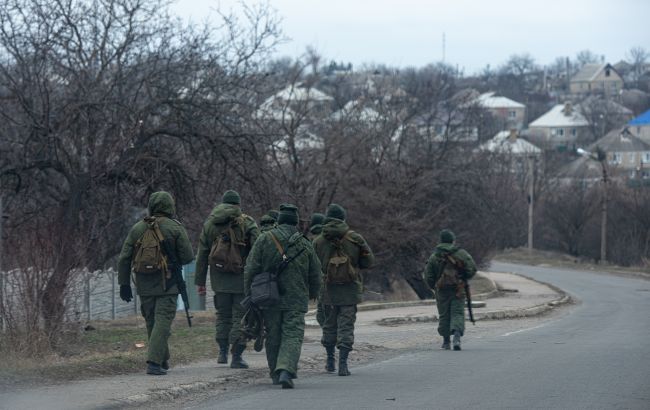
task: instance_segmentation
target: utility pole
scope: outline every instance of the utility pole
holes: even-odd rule
[[[577,153],[599,162],[601,166],[602,174],[602,186],[603,184],[601,199],[601,236],[600,259],[600,264],[606,264],[607,260],[606,250],[607,248],[607,223],[608,201],[608,186],[609,180],[607,170],[607,153],[599,147],[596,147],[596,152],[588,152],[581,148],[577,148]]]
[[[607,230],[607,219],[608,197],[608,178],[606,166],[605,162],[607,158],[600,158],[599,154],[599,159],[602,169],[602,175],[603,191],[602,198],[601,221],[601,238],[600,261],[601,264],[606,264],[606,252]]]
[[[529,173],[529,177],[528,212],[528,252],[531,253],[533,249],[533,223],[534,201],[534,164],[535,158],[532,154],[528,156]]]
[[[445,32],[443,32],[442,37],[442,62],[445,63],[446,57],[446,36]]]
[[[5,303],[4,296],[5,298],[4,291],[5,288],[3,266],[2,264],[3,248],[2,236],[3,234],[2,230],[4,219],[2,196],[0,196],[0,310],[2,313],[2,317],[0,321],[0,331],[5,331],[5,322],[4,309]]]

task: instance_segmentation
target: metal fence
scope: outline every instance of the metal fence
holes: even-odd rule
[[[112,269],[107,270],[91,272],[87,271],[76,272],[71,276],[74,278],[68,286],[66,292],[66,320],[70,322],[79,322],[97,320],[110,320],[139,314],[140,300],[133,288],[134,300],[129,303],[122,301],[119,296],[118,273]],[[17,270],[12,271],[0,271],[0,306],[9,306],[14,317],[20,316],[23,303],[20,286],[25,287],[25,282],[21,279],[22,273]],[[186,279],[191,308],[194,311],[206,309],[206,300],[210,300],[208,310],[213,307],[212,298],[214,294],[211,290],[209,278],[207,284],[208,294],[202,297],[197,294],[194,282],[194,264],[184,266],[184,275]],[[3,314],[0,329],[5,329],[4,316]],[[184,308],[179,297],[179,310]]]

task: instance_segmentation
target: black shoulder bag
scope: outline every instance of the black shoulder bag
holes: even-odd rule
[[[270,307],[280,302],[280,291],[278,283],[278,278],[281,273],[288,265],[292,261],[300,255],[304,250],[304,248],[291,258],[287,257],[280,243],[274,235],[270,233],[271,238],[274,242],[276,247],[282,258],[282,260],[272,272],[262,272],[254,277],[251,284],[251,302],[261,308]]]

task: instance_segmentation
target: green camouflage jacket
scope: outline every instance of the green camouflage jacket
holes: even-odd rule
[[[470,254],[463,249],[457,247],[453,244],[445,243],[441,243],[436,246],[434,251],[427,262],[424,274],[424,279],[431,289],[436,290],[436,283],[440,277],[441,274],[444,267],[442,261],[445,254],[449,254],[463,265],[464,269],[459,273],[466,279],[472,278],[475,274],[477,269],[474,261]]]
[[[287,266],[280,274],[278,278],[278,283],[281,294],[281,298],[278,308],[282,310],[294,310],[307,312],[308,300],[317,298],[321,281],[321,267],[311,243],[293,226],[283,224],[261,235],[255,243],[250,253],[245,267],[244,284],[247,297],[250,293],[250,286],[255,275],[265,272],[269,272],[281,262],[281,256],[271,237],[272,233],[280,243],[288,257],[291,258],[303,249],[302,253]]]
[[[164,238],[172,238],[177,260],[184,265],[194,260],[194,254],[186,231],[182,224],[176,220],[172,219],[175,213],[175,207],[172,196],[166,192],[156,192],[150,195],[148,206],[149,215],[156,217],[162,234]],[[118,285],[130,285],[132,259],[134,255],[135,246],[137,242],[148,228],[145,222],[139,220],[131,229],[123,244],[118,263]],[[169,294],[177,294],[178,290],[175,284],[166,293],[163,288],[163,272],[159,274],[136,274],[134,278],[137,292],[140,296],[149,296]]]
[[[348,256],[353,267],[357,269],[358,275],[358,279],[354,282],[343,284],[335,284],[323,285],[319,299],[321,303],[329,305],[351,305],[361,303],[363,294],[363,277],[360,270],[370,268],[374,262],[374,255],[363,237],[359,234],[350,230],[348,226],[344,221],[333,218],[328,218],[323,226],[321,234],[314,239],[314,247],[324,270],[326,269],[330,258],[334,250],[334,246],[331,240],[339,240],[345,236],[343,240],[343,249]]]
[[[205,286],[207,277],[208,265],[209,267],[208,258],[214,241],[218,239],[222,232],[228,228],[231,221],[243,215],[239,206],[235,205],[222,203],[215,207],[205,222],[199,240],[198,251],[196,265],[196,269],[195,284],[199,286]],[[210,275],[211,287],[214,292],[235,293],[244,293],[243,278],[243,274],[237,274],[225,273],[217,272],[211,265],[210,270]],[[247,215],[244,216],[245,223],[244,230],[246,247],[241,250],[242,257],[245,261],[254,243],[259,235],[259,230],[253,218]]]

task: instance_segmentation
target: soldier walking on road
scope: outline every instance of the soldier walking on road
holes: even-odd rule
[[[360,270],[370,268],[374,262],[374,255],[363,237],[349,228],[346,222],[346,213],[343,207],[336,204],[332,204],[328,207],[321,235],[314,240],[314,247],[321,262],[324,278],[324,285],[321,290],[319,300],[322,310],[320,320],[323,333],[321,341],[327,352],[326,368],[328,372],[335,372],[335,346],[339,351],[339,376],[350,376],[347,361],[349,353],[352,349],[354,341],[354,327],[356,319],[357,305],[362,302],[363,286],[363,280]]]
[[[169,193],[160,191],[151,194],[148,205],[149,216],[133,226],[123,244],[118,263],[118,282],[120,286],[120,298],[128,303],[132,300],[131,275],[133,271],[137,294],[141,300],[141,311],[146,323],[148,338],[147,365],[147,374],[156,375],[165,375],[169,367],[169,355],[168,339],[171,333],[171,325],[176,313],[179,290],[177,285],[169,286],[167,282],[172,279],[170,275],[172,268],[167,263],[172,259],[184,266],[195,258],[192,247],[185,229],[174,217],[176,211],[173,199]],[[169,257],[162,252],[160,241],[168,241],[169,247],[176,255]]]
[[[228,360],[228,347],[232,344],[232,353],[231,368],[248,368],[248,364],[241,356],[247,345],[240,341],[240,328],[244,310],[240,304],[244,296],[244,280],[243,275],[246,259],[259,234],[259,230],[253,218],[243,213],[240,208],[241,199],[239,194],[231,189],[223,194],[222,203],[215,207],[205,222],[200,236],[196,266],[196,282],[199,294],[205,294],[206,277],[209,265],[211,286],[214,293],[214,304],[216,311],[216,341],[219,347],[218,363],[225,364]]]
[[[464,281],[468,280],[476,274],[476,267],[473,259],[470,254],[463,249],[455,246],[455,236],[451,230],[441,230],[440,235],[440,242],[428,260],[425,270],[424,277],[428,285],[434,290],[439,318],[438,332],[443,338],[442,349],[450,350],[451,337],[453,334],[453,350],[461,350],[461,337],[464,333],[465,327],[465,318],[464,311],[466,300]]]
[[[280,296],[278,303],[263,310],[264,325],[267,333],[266,346],[266,356],[273,384],[281,384],[283,388],[293,388],[293,379],[297,377],[298,363],[304,336],[305,320],[309,300],[317,297],[321,281],[321,267],[312,245],[297,228],[298,220],[297,207],[285,203],[280,208],[277,227],[262,234],[255,243],[248,259],[245,270],[245,283],[246,295],[250,296],[250,287],[254,277],[264,272],[273,272],[283,259],[283,253],[290,262],[278,275],[277,280]]]

